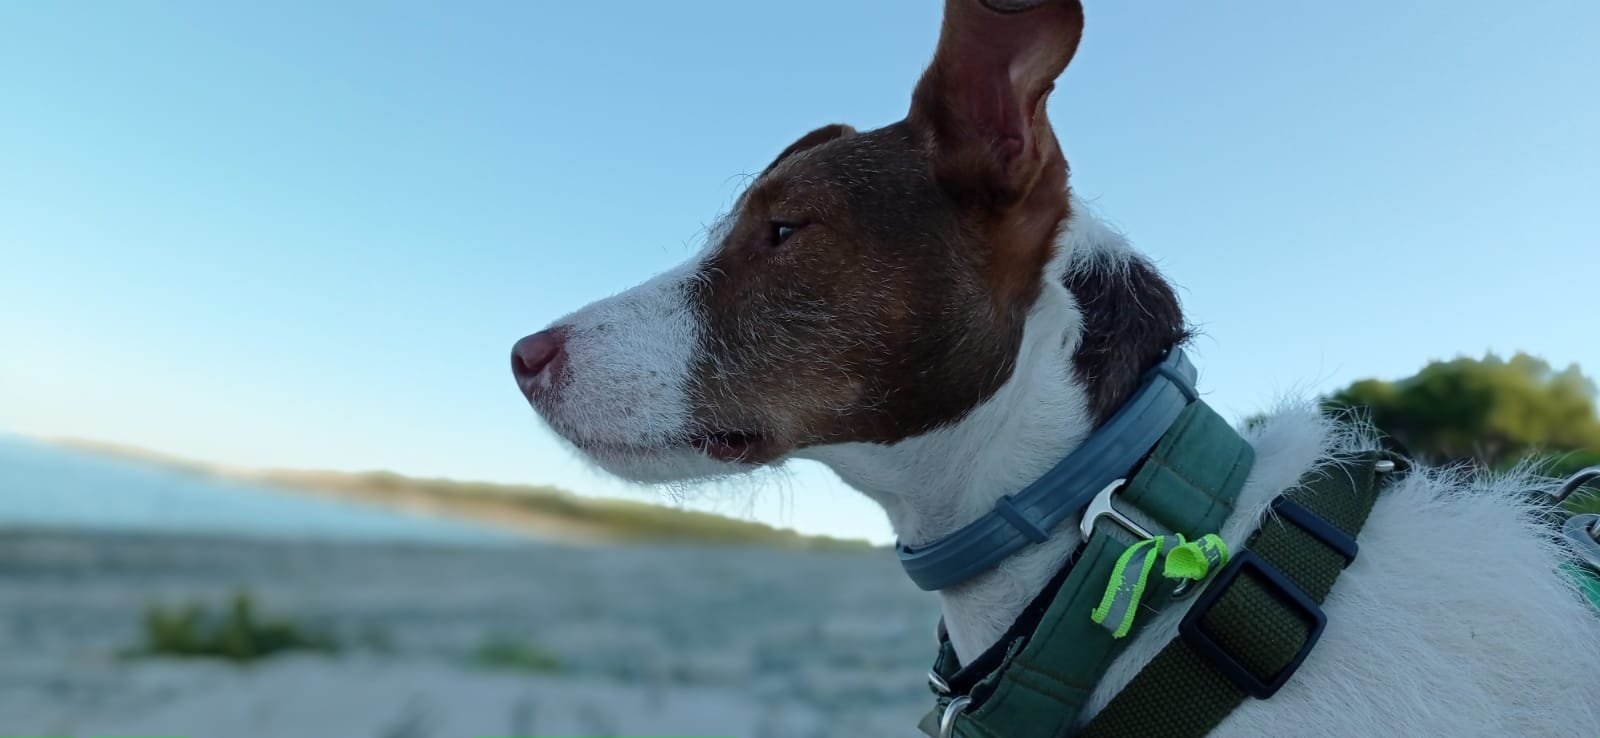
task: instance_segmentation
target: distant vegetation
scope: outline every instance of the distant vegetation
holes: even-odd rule
[[[1338,409],[1356,409],[1415,455],[1432,463],[1464,463],[1501,470],[1531,457],[1539,461],[1549,475],[1563,476],[1600,463],[1600,416],[1596,402],[1596,385],[1574,365],[1558,371],[1541,358],[1519,353],[1507,360],[1491,354],[1482,359],[1465,358],[1430,363],[1415,375],[1395,381],[1364,379],[1326,398],[1326,406]],[[1600,497],[1586,496],[1582,505],[1600,513]]]
[[[389,472],[343,473],[329,472],[268,471],[258,477],[264,481],[282,486],[319,491],[406,506],[435,506],[442,511],[560,534],[634,542],[669,542],[764,545],[809,549],[865,550],[871,547],[864,541],[804,535],[794,531],[714,514],[628,500],[583,497],[549,486],[506,485],[438,479],[417,479]]]
[[[213,477],[250,480],[280,487],[435,513],[443,516],[470,519],[552,537],[623,542],[662,542],[755,545],[821,550],[870,550],[867,541],[803,535],[792,530],[775,528],[758,522],[632,500],[584,497],[551,486],[511,485],[441,479],[419,479],[385,471],[357,473],[287,470],[243,470],[205,464],[123,445],[79,439],[57,439],[61,443],[98,453],[114,455]]]
[[[481,668],[511,670],[547,674],[565,672],[566,666],[559,656],[531,642],[504,637],[491,637],[483,642],[471,655],[470,663]]]
[[[215,612],[202,604],[194,603],[172,608],[159,604],[150,606],[145,613],[142,644],[124,653],[130,657],[166,657],[222,659],[242,664],[252,662],[288,651],[335,652],[340,647],[330,635],[312,632],[288,618],[266,618],[256,613],[251,596],[245,591],[234,595],[228,606]]]

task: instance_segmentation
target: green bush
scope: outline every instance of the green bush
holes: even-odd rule
[[[1395,381],[1368,379],[1357,382],[1325,399],[1326,404],[1337,409],[1356,409],[1418,457],[1433,463],[1466,462],[1495,469],[1529,456],[1550,456],[1563,465],[1565,457],[1600,454],[1600,416],[1597,412],[1598,389],[1575,364],[1559,371],[1541,358],[1519,353],[1507,360],[1491,354],[1482,359],[1462,357],[1428,364],[1415,375]]]
[[[484,668],[513,670],[549,674],[564,672],[566,667],[560,657],[532,643],[505,637],[491,637],[485,641],[472,653],[471,661],[474,665]]]
[[[248,591],[234,594],[226,608],[214,613],[203,604],[193,603],[174,608],[159,604],[148,606],[144,619],[144,643],[127,654],[137,657],[219,658],[237,663],[248,663],[287,651],[336,652],[339,646],[331,636],[306,630],[289,619],[267,619],[258,614]]]

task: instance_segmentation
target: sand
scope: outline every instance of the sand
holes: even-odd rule
[[[923,677],[930,660],[937,609],[932,597],[914,589],[887,553],[817,553],[748,548],[518,544],[473,546],[212,539],[168,535],[0,530],[0,735],[420,738],[431,736],[911,736],[930,699]],[[143,611],[151,602],[222,601],[239,588],[249,589],[261,610],[335,633],[346,646],[336,655],[292,654],[241,667],[209,660],[124,659],[118,653],[140,642]],[[492,668],[473,655],[492,638],[529,644],[561,661],[555,670]]]

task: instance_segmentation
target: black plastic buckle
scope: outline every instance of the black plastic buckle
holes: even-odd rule
[[[1253,551],[1245,550],[1236,554],[1198,598],[1180,623],[1179,630],[1181,637],[1214,667],[1246,693],[1258,699],[1268,699],[1282,687],[1301,665],[1319,639],[1327,623],[1327,617],[1315,601],[1283,572]],[[1291,661],[1275,674],[1262,678],[1243,665],[1206,632],[1201,621],[1242,572],[1250,570],[1257,580],[1275,590],[1278,602],[1297,609],[1311,627],[1304,644]]]
[[[1359,548],[1355,539],[1287,496],[1281,495],[1274,499],[1270,506],[1273,513],[1297,526],[1343,557],[1347,566],[1356,558]]]

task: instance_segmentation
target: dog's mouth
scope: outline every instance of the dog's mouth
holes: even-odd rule
[[[721,461],[734,462],[752,462],[760,458],[769,445],[766,435],[755,431],[719,430],[693,436],[689,440],[689,445],[710,457]]]
[[[637,444],[584,440],[573,440],[574,445],[586,453],[603,456],[654,457],[677,450],[694,451],[715,460],[734,463],[759,463],[766,460],[767,454],[773,446],[768,436],[762,432],[746,430],[715,430],[684,436],[681,440],[659,444]]]

